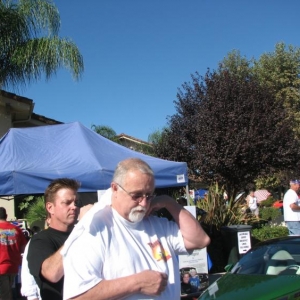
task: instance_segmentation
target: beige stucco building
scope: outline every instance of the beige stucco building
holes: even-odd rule
[[[0,139],[11,128],[15,128],[30,127],[48,125],[59,124],[63,124],[61,122],[38,115],[33,112],[34,104],[33,100],[23,97],[19,96],[15,94],[0,90]],[[0,196],[0,206],[6,208],[8,216],[8,220],[16,220],[15,211],[15,204],[14,197],[10,196]]]

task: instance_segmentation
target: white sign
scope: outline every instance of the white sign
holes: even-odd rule
[[[187,210],[196,218],[196,206],[185,206],[183,207]]]
[[[185,181],[185,175],[183,174],[179,174],[181,175],[177,175],[177,183],[184,183]]]
[[[180,269],[185,268],[195,268],[197,272],[197,273],[201,273],[208,274],[208,273],[207,253],[206,248],[202,248],[204,249],[198,249],[193,251],[191,254],[187,255],[180,255],[178,256],[179,260],[179,267]]]
[[[238,232],[237,238],[238,236],[238,241],[239,253],[242,254],[246,253],[251,247],[251,243],[250,232],[248,231],[244,232]]]

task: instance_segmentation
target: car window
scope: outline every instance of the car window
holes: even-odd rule
[[[230,273],[241,274],[256,274],[279,275],[300,275],[300,238],[293,239],[282,240],[275,242],[263,243],[257,247],[253,248],[242,257],[235,265],[232,269]]]

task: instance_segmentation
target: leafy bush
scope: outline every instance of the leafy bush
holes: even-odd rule
[[[256,229],[252,229],[252,238],[258,241],[263,241],[274,238],[286,236],[288,235],[288,231],[287,227],[283,226],[274,226],[266,225],[264,226]]]
[[[207,197],[197,202],[197,206],[207,212],[203,222],[205,226],[214,227],[217,231],[223,226],[236,225],[245,223],[245,215],[242,209],[243,206],[242,203],[243,200],[238,200],[236,201],[232,198],[226,203],[223,196],[224,191],[224,187],[219,187],[218,183],[210,185]]]
[[[260,202],[260,206],[263,207],[272,207],[273,204],[276,200],[271,196],[267,198],[267,199]]]
[[[31,203],[25,216],[25,217],[30,224],[31,224],[36,221],[41,220],[46,220],[47,215],[44,202],[44,198],[43,196],[41,197],[37,197],[37,199],[32,203]]]
[[[260,217],[265,220],[272,221],[279,217],[281,215],[281,211],[277,208],[271,207],[264,207],[260,209],[259,214],[260,212]]]

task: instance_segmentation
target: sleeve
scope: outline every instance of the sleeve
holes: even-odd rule
[[[100,245],[102,244],[98,235],[94,236],[87,231],[85,231],[72,242],[72,246],[66,251],[63,254],[64,276],[64,299],[69,299],[85,292],[93,287],[101,281],[103,277],[102,273],[104,256],[104,251]]]
[[[170,220],[164,218],[160,218],[161,220],[160,224],[162,232],[162,236],[159,238],[163,241],[163,237],[166,237],[167,243],[172,247],[176,254],[176,255],[183,254],[188,254],[188,252],[185,247],[183,237],[179,228],[176,222],[172,221],[168,221]]]

